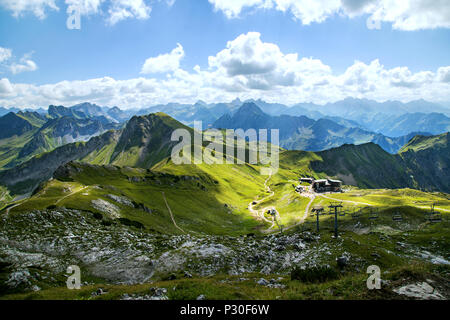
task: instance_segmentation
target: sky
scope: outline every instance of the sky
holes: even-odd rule
[[[446,0],[147,0],[0,0],[0,106],[26,108],[46,107],[51,104],[68,106],[87,101],[101,105],[138,108],[169,102],[192,103],[201,100],[208,102],[226,102],[235,99],[259,99],[291,105],[302,102],[327,103],[350,97],[371,99],[379,101],[398,100],[405,102],[420,99],[447,104],[450,100],[450,1]]]

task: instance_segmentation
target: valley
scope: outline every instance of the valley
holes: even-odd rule
[[[108,165],[95,165],[72,162],[57,170],[53,179],[46,183],[30,198],[2,211],[0,255],[3,261],[2,274],[6,282],[2,292],[17,294],[3,296],[8,299],[24,298],[31,299],[195,299],[202,294],[211,299],[336,299],[396,299],[409,298],[393,292],[404,286],[430,280],[441,297],[447,297],[448,290],[443,279],[448,277],[449,264],[448,237],[450,201],[448,194],[437,192],[422,192],[410,189],[361,189],[345,185],[345,193],[323,194],[307,197],[296,192],[292,185],[298,178],[298,168],[284,164],[277,174],[267,178],[259,176],[259,170],[251,165],[194,165],[176,166],[164,159],[150,170]],[[333,201],[342,201],[346,215],[339,218],[339,239],[332,238],[333,215],[322,215],[320,233],[315,232],[315,217],[311,210],[314,205],[326,206]],[[84,284],[82,291],[68,292],[63,290],[64,265],[81,264]],[[383,277],[385,284],[382,291],[372,292],[365,290],[365,267],[373,263],[385,270]],[[295,268],[313,269],[325,265],[330,265],[330,279],[298,281],[292,273]],[[442,223],[430,223],[426,217],[432,202],[442,214]],[[270,208],[276,208],[283,233],[265,212]],[[368,206],[379,209],[379,217],[376,221],[369,219]],[[356,207],[364,210],[359,218],[353,218],[351,214]],[[401,212],[404,221],[396,222],[392,217],[395,211]],[[343,257],[347,260],[345,267],[336,266],[336,259]],[[161,295],[151,288],[164,288],[165,293]],[[29,294],[20,292],[37,289]],[[104,294],[96,295],[99,287]]]
[[[450,160],[448,134],[414,136],[395,154],[388,153],[375,143],[349,144],[317,152],[279,149],[279,169],[266,177],[260,174],[263,165],[250,163],[216,164],[210,162],[177,165],[170,159],[171,151],[176,142],[169,137],[175,129],[183,128],[192,133],[192,129],[162,112],[132,118],[118,128],[97,134],[86,141],[66,143],[34,156],[11,168],[2,168],[0,175],[0,299],[120,299],[127,300],[196,299],[202,296],[213,299],[449,299],[448,281],[450,264],[449,240],[450,189],[448,164]],[[343,193],[314,193],[304,184],[305,192],[296,192],[300,176],[318,179],[334,178],[343,181]],[[66,267],[75,264],[81,267],[83,283],[80,291],[65,290]],[[371,264],[382,268],[383,289],[371,292],[365,285],[366,270]],[[343,205],[338,217],[339,237],[334,239],[334,217],[328,207],[337,201]],[[316,218],[313,208],[325,208],[320,218],[320,230],[316,231]],[[441,219],[430,219],[432,205]],[[434,288],[433,294],[422,290],[423,283]],[[244,142],[245,155],[252,146]],[[20,153],[24,145],[13,144]],[[417,292],[415,297],[409,290],[412,285]],[[55,108],[54,112],[68,112],[62,108]],[[69,116],[83,121],[77,113]],[[199,149],[204,150],[207,144],[203,141]],[[36,128],[28,132],[35,136]]]
[[[137,313],[174,319],[288,319],[309,314],[365,318],[365,311],[407,319],[420,310],[447,313],[450,289],[450,0],[183,0],[0,0],[0,289],[0,303],[19,318],[23,312],[60,317],[68,312],[93,317]]]

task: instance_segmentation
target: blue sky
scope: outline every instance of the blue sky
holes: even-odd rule
[[[293,6],[286,9],[276,7],[276,0],[242,0],[241,6],[228,8],[224,0],[177,0],[171,5],[164,1],[136,1],[151,10],[148,17],[140,18],[130,7],[119,7],[132,15],[111,25],[108,19],[112,4],[105,0],[96,12],[81,16],[81,30],[69,30],[66,26],[67,15],[66,8],[72,2],[56,1],[57,10],[45,5],[55,0],[40,0],[45,17],[34,8],[24,6],[19,9],[9,6],[9,0],[0,0],[0,48],[10,51],[10,56],[0,63],[0,105],[32,106],[53,103],[71,104],[88,98],[98,103],[137,107],[159,102],[167,102],[168,97],[181,102],[203,99],[210,100],[253,97],[289,103],[308,101],[321,103],[350,96],[371,98],[378,100],[396,99],[405,101],[421,98],[443,101],[450,101],[448,78],[450,74],[450,14],[428,21],[424,26],[420,11],[408,12],[399,17],[400,25],[389,15],[380,19],[378,29],[368,29],[367,20],[378,10],[368,8],[350,12],[344,5],[334,13],[306,10],[307,15]],[[176,66],[160,72],[142,72],[146,59],[170,53],[177,45],[181,45],[183,53],[177,58]],[[258,40],[260,56],[231,55],[251,44],[249,39]],[[61,81],[65,87],[53,97],[49,94]],[[230,63],[237,63],[244,69],[230,74]],[[129,91],[142,85],[147,89],[130,97]],[[288,54],[298,54],[294,64],[283,60]],[[225,53],[228,41],[234,41],[241,36],[243,45],[232,44]],[[253,68],[254,75],[244,70],[253,63],[263,69]],[[106,78],[108,85],[102,85],[92,80]],[[326,83],[327,96],[316,83]],[[448,6],[430,9],[446,13]],[[332,7],[337,0],[321,0]],[[84,87],[100,86],[94,93]],[[212,67],[209,57],[216,57],[216,64]],[[185,93],[190,86],[195,92]],[[265,7],[269,1],[274,1],[270,7]],[[410,21],[420,21],[411,27]],[[301,63],[301,58],[313,58]],[[251,32],[259,35],[245,37]],[[201,72],[192,70],[198,65]],[[260,4],[244,6],[260,1]],[[314,21],[308,23],[309,16]],[[121,92],[128,97],[120,97]],[[364,0],[369,3],[377,0]],[[67,93],[73,88],[74,93]]]

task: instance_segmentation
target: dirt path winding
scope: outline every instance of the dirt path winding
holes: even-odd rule
[[[88,188],[88,186],[84,186],[86,187],[83,187],[79,190],[78,191],[74,191],[70,193],[69,194],[64,196],[56,201],[55,204],[56,205],[58,204],[65,199],[71,196],[84,190]]]
[[[5,213],[5,217],[8,217],[10,210],[20,205],[22,203],[18,203],[14,205],[7,208]]]
[[[174,216],[170,207],[169,206],[164,192],[162,192],[162,195],[165,202],[167,208],[171,217],[173,223],[175,227],[181,231],[181,232],[186,233],[182,228],[178,226],[174,218]]]
[[[254,209],[255,206],[273,196],[274,196],[275,192],[270,188],[267,183],[271,179],[272,173],[270,173],[269,177],[265,180],[264,185],[266,192],[270,192],[271,193],[267,196],[259,200],[254,200],[248,204],[248,210],[257,218],[259,218],[266,222],[271,223],[271,225],[268,229],[261,231],[264,233],[270,232],[276,225],[276,221],[275,217],[272,217],[272,219],[268,219],[264,216],[266,211],[274,209],[277,213],[277,219],[279,218],[279,214],[275,207],[273,206],[266,207],[258,210]]]

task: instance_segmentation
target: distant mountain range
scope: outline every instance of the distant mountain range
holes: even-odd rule
[[[308,170],[305,174],[316,176],[326,175],[340,178],[347,184],[373,188],[382,187],[396,188],[405,187],[412,187],[417,189],[450,191],[448,181],[450,177],[449,167],[450,157],[448,133],[430,137],[417,136],[404,146],[400,153],[393,155],[388,153],[374,143],[355,145],[346,144],[337,148],[315,153],[302,151],[283,151],[280,155],[280,167],[295,167],[296,161],[305,165],[304,161],[309,161]],[[0,184],[6,187],[14,193],[32,192],[39,183],[51,177],[56,169],[68,162],[76,160],[92,164],[125,166],[149,169],[161,162],[168,163],[171,150],[175,143],[171,139],[172,131],[179,128],[191,129],[162,112],[145,116],[134,116],[122,130],[111,130],[84,143],[70,143],[33,158],[11,169],[0,171]],[[258,111],[261,120],[268,116],[260,112],[259,108],[250,103],[241,112]],[[300,120],[308,121],[306,117]]]
[[[253,102],[246,102],[239,109],[232,114],[226,114],[213,123],[213,127],[224,129],[236,129],[240,128],[245,130],[252,129],[279,129],[280,137],[280,146],[287,149],[292,150],[320,151],[346,144],[361,144],[369,142],[373,142],[379,144],[382,148],[391,153],[395,153],[414,136],[419,133],[410,133],[405,136],[394,138],[387,137],[381,134],[367,131],[357,127],[346,127],[328,118],[322,118],[318,120],[314,120],[304,116],[292,116],[288,115],[272,116],[265,113]]]
[[[291,107],[287,107],[279,104],[273,104],[267,103],[261,100],[252,101],[262,109],[266,113],[273,115],[280,115],[284,114],[288,115],[297,116],[304,115],[316,120],[325,118],[347,127],[357,127],[392,137],[397,137],[406,135],[412,132],[428,132],[432,134],[439,134],[450,130],[450,109],[437,104],[421,100],[414,101],[407,103],[403,103],[396,101],[390,101],[382,103],[365,99],[355,99],[350,98],[334,103],[327,104],[323,106],[309,103],[298,104]]]
[[[269,103],[262,100],[247,100],[243,102],[238,99],[228,103],[212,103],[208,104],[200,100],[193,104],[170,103],[163,105],[157,105],[146,108],[137,109],[135,108],[123,110],[116,107],[102,107],[88,102],[79,104],[66,109],[70,109],[68,114],[61,112],[61,106],[50,106],[47,111],[42,108],[35,110],[27,109],[23,111],[37,112],[44,115],[48,113],[58,117],[64,115],[93,118],[95,117],[104,118],[111,122],[123,123],[135,115],[145,115],[150,113],[163,112],[171,116],[187,125],[191,126],[195,120],[202,121],[204,128],[208,128],[218,119],[225,114],[235,112],[245,103],[253,102],[265,113],[274,116],[286,115],[295,116],[305,116],[314,120],[325,119],[331,120],[346,127],[356,127],[388,136],[397,137],[406,135],[412,132],[428,132],[432,134],[439,134],[450,130],[450,108],[445,106],[423,100],[419,100],[406,103],[395,101],[389,101],[381,103],[372,100],[348,98],[337,102],[321,105],[310,103],[300,103],[293,106],[288,106],[277,103]],[[17,113],[21,110],[17,108],[6,109],[0,106],[0,117],[9,112]]]
[[[127,114],[134,113],[140,115],[158,112],[163,112],[186,124],[191,126],[196,119],[202,121],[204,129],[212,126],[216,120],[225,114],[233,114],[245,103],[253,102],[265,113],[274,116],[288,115],[293,116],[305,116],[314,120],[327,119],[349,128],[355,127],[391,137],[400,137],[415,132],[426,132],[432,134],[439,134],[450,130],[450,109],[440,105],[422,100],[413,101],[408,103],[403,103],[396,101],[390,101],[382,103],[365,99],[355,99],[349,98],[344,100],[322,106],[310,103],[303,103],[289,107],[285,105],[276,103],[268,103],[262,100],[247,100],[243,102],[237,99],[229,103],[216,103],[208,104],[200,100],[194,104],[185,104],[171,103],[127,112]]]
[[[97,115],[87,116],[85,113],[74,108],[66,108],[62,106],[50,106],[47,114],[42,114],[37,112],[25,111],[20,111],[16,113],[10,112],[0,118],[0,125],[2,129],[0,131],[0,168],[11,168],[27,160],[36,155],[53,150],[58,147],[69,143],[87,141],[91,138],[103,133],[108,130],[122,127],[117,120],[109,119],[102,115]]]
[[[312,104],[300,104],[290,107],[276,103],[270,103],[260,100],[248,100],[244,102],[237,99],[229,103],[218,103],[208,104],[202,101],[192,104],[171,103],[164,105],[158,105],[147,108],[122,110],[117,107],[104,107],[89,103],[82,103],[69,107],[50,105],[47,110],[41,109],[36,111],[0,108],[0,115],[6,112],[0,119],[0,168],[11,168],[24,162],[36,155],[53,150],[58,147],[71,142],[84,142],[111,129],[121,129],[134,115],[145,115],[153,113],[164,112],[187,126],[193,126],[194,121],[202,121],[204,129],[215,127],[248,129],[271,128],[280,129],[281,147],[292,150],[302,150],[319,151],[337,147],[346,144],[361,144],[373,141],[387,151],[394,154],[413,137],[419,134],[424,136],[440,134],[449,131],[450,125],[449,111],[445,107],[421,100],[404,104],[396,101],[380,103],[369,100],[348,99],[323,106]]]

